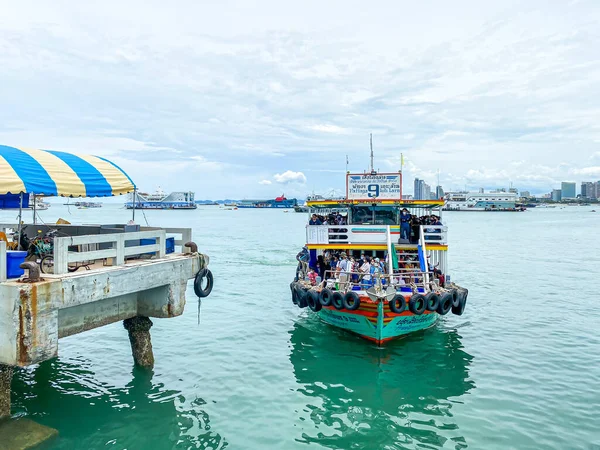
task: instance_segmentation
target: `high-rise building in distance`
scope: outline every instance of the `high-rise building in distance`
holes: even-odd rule
[[[575,199],[576,197],[576,183],[572,182],[562,182],[561,185],[561,197],[563,200],[566,199]]]

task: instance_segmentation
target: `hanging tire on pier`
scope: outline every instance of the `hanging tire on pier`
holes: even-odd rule
[[[458,293],[459,303],[457,306],[453,306],[452,309],[452,313],[459,316],[463,314],[466,304],[466,302],[468,294],[468,289],[463,289],[465,290],[459,290]]]
[[[303,288],[298,285],[295,286],[297,304],[300,308],[304,308],[308,306],[307,299],[307,293]]]
[[[319,299],[319,296],[316,291],[310,290],[307,292],[306,301],[308,305],[308,306],[313,312],[317,312],[322,309],[322,306]]]
[[[292,298],[292,302],[297,305],[297,297],[295,289],[295,283],[293,282],[289,284],[291,285],[290,286]]]
[[[397,295],[391,300],[390,300],[388,304],[390,309],[393,313],[399,314],[405,311],[406,309],[406,301],[403,295],[399,294],[395,294]]]
[[[438,314],[442,315],[446,315],[451,309],[453,304],[453,297],[451,293],[447,291],[440,296],[440,298],[439,305],[437,309]]]
[[[323,289],[322,289],[319,295],[319,300],[322,306],[330,306],[332,301],[333,293],[329,288],[325,288]]]
[[[425,295],[426,306],[427,311],[436,311],[439,305],[440,301],[440,297],[437,293],[433,292],[431,292]]]
[[[427,304],[425,297],[421,294],[417,293],[412,295],[409,301],[409,309],[413,314],[417,315],[421,315],[425,312]]]
[[[357,293],[352,291],[348,291],[343,298],[343,304],[345,309],[352,311],[358,309],[360,306],[360,299]]]
[[[211,271],[206,268],[202,268],[196,275],[194,281],[194,291],[198,298],[202,298],[207,297],[211,292],[213,288],[214,282],[213,276]],[[203,285],[206,277],[206,286]]]
[[[344,304],[343,299],[344,299],[341,293],[337,291],[333,293],[332,298],[331,304],[338,310],[340,310],[344,309]]]

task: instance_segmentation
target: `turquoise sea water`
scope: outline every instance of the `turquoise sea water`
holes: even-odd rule
[[[46,447],[50,449],[225,449],[600,449],[600,296],[596,287],[600,278],[600,213],[591,213],[591,207],[535,209],[522,213],[444,213],[444,222],[449,225],[451,278],[470,290],[466,313],[460,317],[448,315],[434,328],[380,347],[319,322],[309,311],[296,308],[290,300],[289,283],[294,274],[296,254],[304,241],[305,215],[274,210],[228,210],[205,206],[196,211],[147,211],[146,216],[151,225],[190,226],[202,252],[209,254],[216,281],[214,292],[200,303],[189,286],[185,315],[175,319],[155,319],[151,333],[157,365],[152,373],[134,369],[126,331],[120,323],[60,340],[60,358],[17,372],[13,381],[13,413],[58,429],[61,436]],[[47,222],[62,217],[75,223],[126,222],[131,213],[112,204],[97,210],[79,210],[55,204],[41,215]],[[2,221],[14,219],[14,212],[1,211]],[[138,212],[138,224],[145,218]]]

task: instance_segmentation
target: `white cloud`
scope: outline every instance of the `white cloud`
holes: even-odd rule
[[[346,129],[335,125],[327,124],[318,124],[316,125],[312,125],[308,127],[309,129],[326,133],[341,134],[345,134],[349,131]]]
[[[576,175],[592,177],[600,177],[600,166],[591,166],[593,167],[588,167],[576,169],[572,169],[570,172],[571,174]]]
[[[273,178],[276,182],[281,184],[298,183],[305,184],[307,179],[303,172],[296,172],[288,170],[281,174],[275,174]]]
[[[265,185],[270,185],[273,183],[269,180],[262,180],[258,182],[260,183],[258,184]]]

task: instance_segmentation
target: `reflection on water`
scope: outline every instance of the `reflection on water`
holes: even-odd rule
[[[314,427],[305,427],[301,441],[308,443],[315,442],[332,449],[405,448],[426,447],[466,448],[467,444],[453,418],[451,406],[475,386],[468,373],[473,357],[463,350],[460,335],[455,331],[445,330],[439,327],[393,342],[384,348],[378,348],[352,335],[330,328],[312,316],[295,324],[291,334],[292,349],[290,357],[297,382],[302,385],[301,391],[307,398],[307,407],[300,412],[300,420],[313,422]]]
[[[228,445],[219,434],[210,431],[209,417],[202,409],[204,402],[201,398],[188,403],[180,392],[166,389],[164,385],[153,382],[153,372],[133,368],[130,381],[123,387],[117,388],[100,383],[83,358],[69,362],[53,360],[42,363],[39,367],[20,371],[13,379],[13,413],[27,416],[43,424],[59,430],[59,438],[47,445],[49,449],[95,448],[105,446],[116,448],[170,449],[197,448],[224,449]]]

